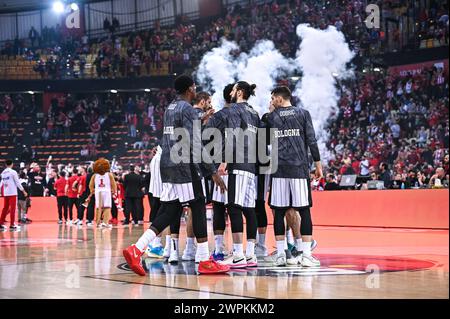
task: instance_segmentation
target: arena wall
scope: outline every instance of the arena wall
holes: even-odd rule
[[[312,212],[314,225],[333,226],[378,227],[449,229],[449,189],[444,190],[423,190],[347,191],[313,192],[313,205]],[[39,198],[32,198],[32,206],[28,217],[34,221],[57,221],[57,213],[56,198],[43,197]],[[149,205],[146,197],[144,203],[146,215],[144,220],[148,220]],[[269,208],[267,208],[269,223],[273,221]],[[123,215],[118,217],[122,219]]]

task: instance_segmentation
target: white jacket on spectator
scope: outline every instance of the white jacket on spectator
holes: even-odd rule
[[[1,174],[0,188],[2,196],[17,196],[17,188],[19,188],[22,192],[24,189],[19,180],[18,175],[16,171],[10,168],[6,168]]]

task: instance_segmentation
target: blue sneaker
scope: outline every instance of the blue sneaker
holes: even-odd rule
[[[213,252],[212,257],[214,260],[215,261],[223,261],[225,257],[226,256],[222,253],[214,253]]]
[[[288,246],[288,250],[292,252],[295,248],[296,248],[294,244],[289,243],[287,244]]]
[[[311,243],[311,251],[313,251],[317,246],[317,241],[313,239]]]
[[[297,250],[295,246],[296,245],[293,245],[288,243],[288,250],[290,250],[293,255],[297,255],[295,254],[299,252]],[[317,246],[318,245],[316,240],[313,239],[311,243],[311,251],[313,251]]]
[[[152,258],[163,259],[164,248],[162,247],[150,247],[150,245],[147,253],[148,257]]]

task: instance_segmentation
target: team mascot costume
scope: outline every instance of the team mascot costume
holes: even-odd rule
[[[113,175],[110,171],[110,164],[108,160],[104,158],[101,158],[94,162],[93,168],[94,174],[90,181],[89,186],[91,194],[90,196],[95,195],[96,217],[96,223],[99,228],[106,227],[112,227],[109,222],[111,216],[112,196],[117,194],[117,186]]]

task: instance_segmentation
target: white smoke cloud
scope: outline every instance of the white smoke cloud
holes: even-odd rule
[[[297,25],[297,34],[302,40],[298,51],[297,52],[296,63],[303,75],[294,92],[294,96],[298,97],[302,103],[303,107],[307,109],[311,115],[315,129],[320,151],[322,155],[325,159],[330,155],[326,148],[325,144],[328,138],[325,128],[329,119],[338,111],[339,91],[337,87],[337,81],[354,76],[352,70],[347,68],[347,63],[351,61],[354,55],[345,40],[343,33],[339,32],[335,27],[330,26],[325,30],[318,30],[304,24]]]
[[[221,46],[213,49],[203,56],[196,74],[198,82],[204,89],[214,91],[212,102],[214,106],[223,107],[223,102],[222,91],[227,84],[239,81],[245,81],[251,84],[256,84],[255,96],[250,98],[249,103],[262,115],[268,111],[270,100],[270,93],[276,84],[276,80],[280,75],[292,73],[295,67],[293,60],[284,57],[275,47],[272,41],[267,40],[259,41],[249,53],[242,53],[237,57],[233,57],[230,52],[239,48],[236,43],[223,40]]]
[[[257,85],[256,96],[251,98],[249,102],[261,115],[267,112],[270,101],[270,92],[275,86],[277,77],[292,76],[297,69],[302,72],[302,77],[292,94],[300,99],[302,106],[310,112],[316,132],[319,146],[322,156],[326,159],[330,157],[325,145],[328,136],[325,130],[328,121],[338,110],[339,92],[336,86],[337,81],[354,76],[352,70],[346,67],[354,55],[345,40],[344,35],[331,25],[325,30],[314,29],[305,24],[297,25],[297,34],[302,40],[295,61],[285,57],[276,49],[272,41],[266,40],[260,40],[249,53],[242,53],[237,57],[230,55],[232,51],[240,49],[236,43],[222,40],[221,46],[213,49],[204,55],[196,73],[197,81],[206,90],[215,92],[213,96],[213,106],[222,108],[223,104],[222,90],[228,84],[241,80]]]
[[[239,62],[238,69],[239,79],[247,82],[251,84],[256,84],[255,96],[252,96],[249,100],[249,104],[253,106],[258,112],[261,115],[268,112],[271,96],[271,92],[276,85],[276,79],[284,75],[294,73],[294,61],[285,57],[276,49],[272,41],[264,40],[258,42],[248,55],[243,55],[244,61]]]
[[[206,53],[203,57],[197,70],[196,75],[198,82],[206,90],[215,92],[212,98],[212,105],[216,107],[218,106],[222,107],[224,103],[222,94],[224,87],[228,84],[235,82],[236,72],[235,59],[231,54],[232,51],[239,49],[238,45],[234,42],[232,42],[222,39],[222,43],[220,47],[217,47]]]

